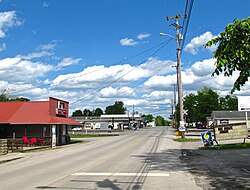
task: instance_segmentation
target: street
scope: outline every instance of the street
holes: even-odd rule
[[[171,128],[165,127],[158,127],[156,128],[144,129],[136,131],[127,132],[118,136],[100,138],[87,142],[69,145],[52,150],[20,154],[21,158],[0,165],[0,190],[33,189],[111,189],[115,190],[132,189],[163,189],[188,189],[197,190],[201,188],[196,185],[194,181],[194,176],[189,173],[180,158],[181,154],[180,143],[173,141],[174,136],[174,132]]]

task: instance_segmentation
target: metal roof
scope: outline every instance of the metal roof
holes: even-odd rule
[[[70,124],[81,125],[80,123],[72,119],[68,118],[57,117],[49,115],[49,105],[50,107],[49,101],[36,101],[32,102],[0,102],[0,123],[21,124]]]
[[[217,119],[245,119],[246,115],[245,111],[213,111],[212,114],[212,118]],[[250,117],[250,111],[247,112],[248,117]]]

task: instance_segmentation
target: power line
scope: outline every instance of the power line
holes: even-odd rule
[[[112,65],[116,65],[129,60],[137,57],[154,49],[166,43],[164,42],[166,41],[162,42],[141,52],[138,53],[127,58],[114,63],[114,64],[107,65],[107,67],[111,66]],[[57,83],[54,84],[58,84],[64,81],[69,80],[83,76],[99,71],[105,69],[105,67],[103,68],[94,70],[94,71],[89,72],[81,74],[82,75],[73,76],[69,78],[64,79]],[[34,89],[34,87],[30,88],[23,90],[15,91],[8,93],[10,94],[14,94],[27,91]],[[53,84],[54,83],[51,83],[43,85],[35,86],[36,88],[40,88],[48,86]],[[34,83],[32,84],[28,84],[31,85],[37,85]]]
[[[183,39],[181,45],[181,52],[182,52],[184,45],[186,37],[187,32],[190,19],[193,5],[194,1],[195,0],[186,0],[186,4],[185,13],[183,14],[187,15],[187,19],[184,20],[183,21],[183,28],[185,29],[182,29],[182,33]],[[190,2],[189,4],[188,6],[188,2]],[[184,21],[186,20],[186,22]]]
[[[113,84],[118,81],[126,75],[128,74],[139,67],[142,64],[148,60],[148,58],[144,60],[139,64],[135,67],[119,77],[106,85],[103,86],[97,90],[83,97],[76,101],[71,103],[71,104],[75,104],[82,100],[87,98],[99,92],[103,89]],[[151,55],[149,56],[151,57],[155,55],[157,53],[169,43],[172,39],[170,39],[165,43]]]

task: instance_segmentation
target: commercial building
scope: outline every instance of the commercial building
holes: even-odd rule
[[[43,138],[49,140],[52,145],[61,145],[69,143],[68,129],[72,125],[80,125],[82,124],[68,117],[69,107],[69,102],[51,97],[50,97],[48,101],[41,101],[19,102],[0,102],[0,139],[4,139],[8,138],[15,139],[25,137],[32,138]]]
[[[71,117],[77,121],[81,122],[84,126],[84,129],[104,129],[102,130],[111,129],[121,130],[132,127],[131,126],[131,125],[137,127],[144,127],[144,119],[141,115],[137,114],[132,114],[128,115],[124,114],[109,114],[111,115],[92,116],[87,116],[89,117],[84,116],[78,117]]]

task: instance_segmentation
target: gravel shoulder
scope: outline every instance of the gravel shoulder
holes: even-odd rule
[[[221,150],[198,150],[198,147],[202,147],[201,142],[186,142],[182,144],[182,150],[183,154],[180,158],[186,166],[188,171],[195,176],[195,183],[203,189],[205,190],[218,189],[234,190],[237,189],[250,189],[250,158],[249,160],[250,153],[250,149],[243,149]],[[222,143],[227,143],[226,141]]]

